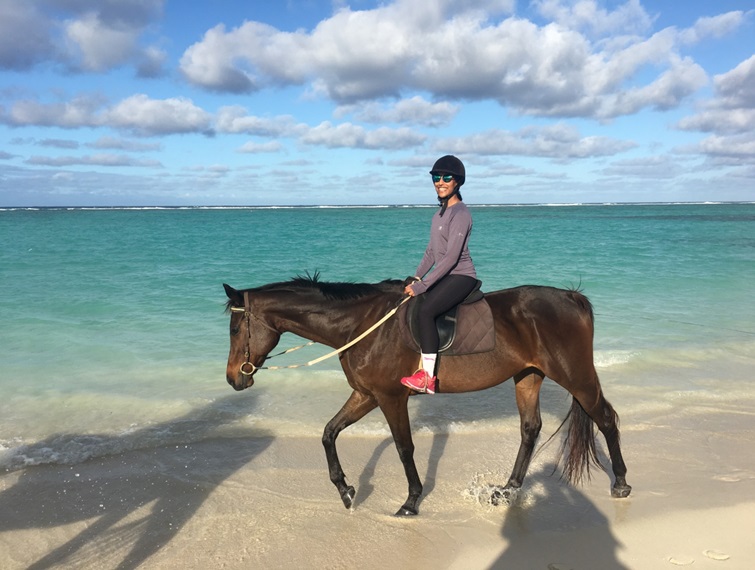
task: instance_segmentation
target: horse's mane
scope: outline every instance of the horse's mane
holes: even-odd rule
[[[402,280],[385,280],[378,283],[328,282],[320,281],[320,274],[316,271],[313,276],[307,272],[304,276],[299,275],[287,281],[265,285],[255,289],[259,291],[267,291],[279,289],[285,289],[301,291],[315,291],[328,300],[346,300],[360,298],[374,293],[397,292],[401,290]]]

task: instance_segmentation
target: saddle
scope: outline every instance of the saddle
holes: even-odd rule
[[[495,332],[492,312],[480,288],[482,284],[478,279],[475,289],[458,305],[436,319],[436,324],[440,339],[439,352],[451,356],[486,352],[495,349]],[[420,295],[401,306],[398,315],[401,334],[406,345],[415,352],[420,353],[417,319],[418,310],[425,297]]]

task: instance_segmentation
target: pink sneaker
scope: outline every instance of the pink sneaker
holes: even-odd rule
[[[415,391],[421,393],[435,394],[436,388],[436,376],[430,376],[422,369],[420,369],[411,376],[407,377],[401,379],[401,383]]]

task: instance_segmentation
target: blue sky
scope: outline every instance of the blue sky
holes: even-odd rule
[[[433,203],[435,195],[427,172],[436,158],[447,153],[458,155],[468,167],[463,199],[470,204],[755,200],[755,11],[747,1],[447,0],[326,1],[62,0],[0,0],[0,206],[391,204]]]

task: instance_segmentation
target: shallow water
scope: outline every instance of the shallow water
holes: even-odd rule
[[[334,358],[311,368],[259,373],[253,389],[235,395],[224,381],[228,342],[222,282],[247,288],[318,270],[325,281],[371,282],[413,274],[426,244],[431,208],[379,208],[0,210],[0,466],[11,468],[42,462],[75,463],[94,455],[232,435],[251,426],[279,436],[317,434],[351,393]],[[486,291],[528,283],[581,288],[591,298],[596,314],[595,359],[607,396],[625,420],[624,429],[640,429],[670,413],[701,414],[753,409],[755,387],[749,375],[755,360],[755,204],[702,204],[698,205],[506,206],[473,206],[474,230],[470,248]],[[415,429],[437,432],[519,429],[512,384],[508,383],[483,393],[410,401]],[[556,427],[568,407],[570,397],[557,386],[545,383],[542,406],[546,424]],[[375,411],[350,430],[360,433],[389,434],[382,417]],[[330,350],[318,345],[282,357],[282,364],[305,362]],[[298,345],[302,339],[285,334],[280,348]]]

